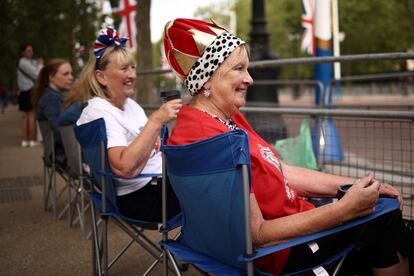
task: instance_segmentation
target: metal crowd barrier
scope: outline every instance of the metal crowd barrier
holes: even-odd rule
[[[309,118],[311,131],[312,141],[317,152],[316,160],[320,170],[326,172],[355,178],[359,178],[372,171],[376,179],[393,185],[402,191],[404,199],[404,218],[414,219],[414,176],[413,172],[414,164],[414,112],[380,111],[344,109],[329,110],[325,109],[299,108],[276,108],[246,107],[241,110],[249,118],[260,118],[260,129],[256,129],[263,137],[267,137],[267,142],[274,145],[278,137],[289,138],[299,135],[299,127],[304,118]],[[280,116],[285,126],[284,133],[275,133],[282,128],[276,127],[272,115]]]

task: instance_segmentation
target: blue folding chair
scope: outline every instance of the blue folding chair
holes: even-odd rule
[[[163,247],[177,259],[194,265],[204,272],[220,275],[242,275],[265,274],[254,270],[253,261],[268,254],[300,244],[306,243],[325,236],[359,225],[390,211],[399,208],[399,204],[397,200],[386,198],[381,198],[378,203],[373,214],[317,233],[300,237],[278,245],[261,248],[253,248],[251,236],[250,221],[250,205],[249,201],[250,187],[250,158],[247,134],[241,130],[236,130],[191,144],[183,145],[163,145],[162,149],[166,164],[167,171],[172,187],[176,194],[180,203],[182,212],[182,222],[181,237],[176,241],[162,241]],[[351,244],[318,266],[337,261],[338,265],[333,275],[337,273],[347,253],[355,247]],[[308,270],[316,269],[313,267]]]
[[[76,137],[81,146],[83,155],[86,162],[90,167],[92,180],[97,191],[90,192],[89,196],[93,204],[91,208],[92,220],[93,264],[93,271],[94,275],[107,275],[108,270],[133,243],[136,242],[155,258],[155,260],[143,275],[149,274],[158,262],[162,261],[163,255],[159,246],[143,234],[144,230],[157,230],[160,222],[150,222],[139,220],[124,216],[119,212],[115,186],[113,182],[114,175],[110,168],[107,153],[107,138],[104,118],[100,118],[89,123],[74,127]],[[125,232],[132,238],[119,252],[109,264],[108,261],[108,219],[110,218]],[[179,221],[179,215],[168,222],[175,225],[174,221]],[[142,174],[138,177],[152,177],[157,175]],[[95,214],[97,208],[99,212],[100,220],[97,220]],[[102,224],[102,231],[98,231],[98,224]]]

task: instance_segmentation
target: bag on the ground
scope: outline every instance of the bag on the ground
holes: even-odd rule
[[[290,138],[279,140],[275,142],[275,148],[279,155],[287,164],[295,166],[303,167],[314,170],[318,170],[318,169],[312,146],[312,141],[308,119],[304,119],[301,124],[300,128],[300,132],[298,136]]]

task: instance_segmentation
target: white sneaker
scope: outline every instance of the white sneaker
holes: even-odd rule
[[[32,147],[38,146],[41,144],[39,142],[31,140],[29,143],[29,146]]]
[[[25,140],[22,140],[21,145],[21,147],[28,147],[29,145],[29,141]]]

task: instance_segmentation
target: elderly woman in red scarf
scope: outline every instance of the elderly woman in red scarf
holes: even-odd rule
[[[166,24],[164,42],[166,56],[175,73],[182,79],[192,98],[189,104],[182,106],[169,141],[170,144],[188,144],[236,129],[242,129],[248,133],[251,158],[252,184],[250,199],[252,217],[251,226],[254,245],[259,246],[275,244],[303,235],[323,230],[339,224],[371,213],[380,194],[402,199],[400,193],[391,185],[379,183],[372,175],[368,175],[357,181],[348,177],[338,176],[287,165],[279,157],[276,151],[257,134],[238,110],[245,105],[245,95],[253,80],[248,71],[249,61],[249,52],[246,43],[214,22],[210,23],[192,19],[176,19]],[[319,248],[315,255],[307,245],[300,245],[259,259],[254,265],[260,269],[275,275],[289,272],[318,261],[319,258],[329,256],[349,240],[360,240],[368,245],[365,248],[364,261],[370,264],[375,275],[408,275],[407,252],[401,233],[403,229],[401,210],[396,210],[379,218],[372,223],[338,234],[327,237],[317,241]],[[316,208],[302,197],[334,197],[340,184],[354,182],[354,184],[341,200]]]

